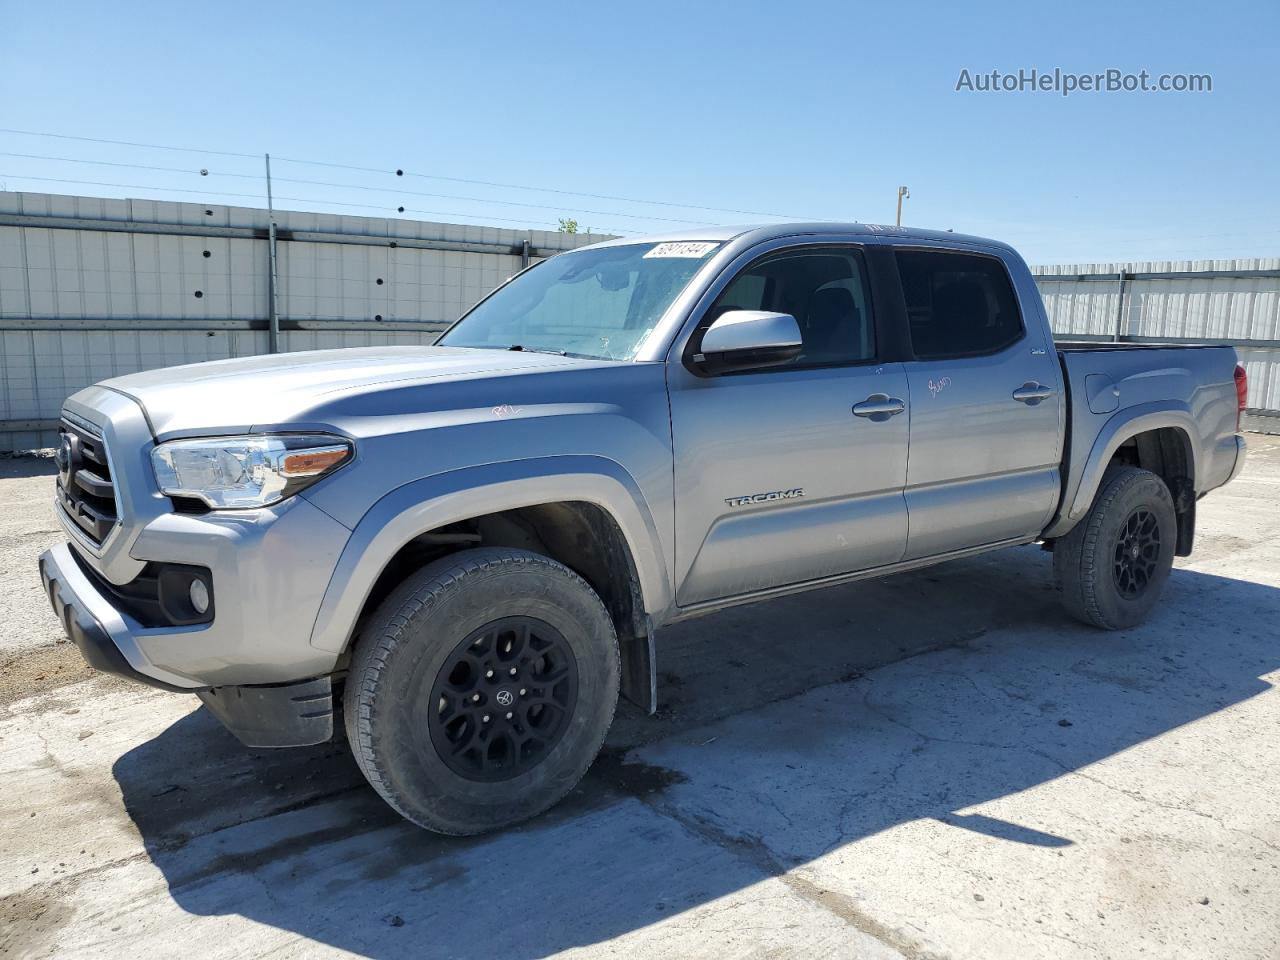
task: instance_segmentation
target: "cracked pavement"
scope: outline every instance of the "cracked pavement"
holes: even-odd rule
[[[683,624],[659,636],[662,709],[654,719],[623,708],[600,762],[565,803],[541,819],[497,835],[463,841],[428,835],[399,821],[362,781],[342,744],[282,752],[245,750],[190,699],[85,675],[42,601],[33,556],[56,537],[47,515],[50,475],[39,463],[1,463],[0,608],[7,626],[0,640],[0,957],[543,957],[775,957],[926,958],[1274,957],[1280,936],[1280,695],[1280,439],[1253,436],[1245,475],[1200,503],[1196,555],[1181,561],[1150,623],[1112,635],[1070,622],[1055,603],[1047,554],[1028,547],[731,611]]]

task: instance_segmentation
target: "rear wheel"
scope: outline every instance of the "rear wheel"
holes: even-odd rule
[[[1104,629],[1120,629],[1141,623],[1156,603],[1172,568],[1178,524],[1171,496],[1163,480],[1150,471],[1125,465],[1109,468],[1088,514],[1065,536],[1054,544],[1054,569],[1066,609],[1079,620]]]
[[[619,651],[612,623],[598,596],[579,576],[551,558],[517,549],[489,548],[461,552],[436,561],[407,579],[376,611],[356,648],[344,698],[347,734],[358,763],[374,788],[402,815],[429,830],[454,835],[473,834],[519,822],[552,806],[579,781],[596,755],[612,721],[619,685]]]

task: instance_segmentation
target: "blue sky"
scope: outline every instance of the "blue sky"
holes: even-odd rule
[[[387,172],[354,171],[275,161],[276,176],[354,185],[276,184],[280,207],[391,216],[400,204],[434,219],[543,227],[566,215],[598,230],[644,233],[674,226],[659,218],[736,224],[760,217],[397,176],[392,170],[813,218],[892,222],[897,186],[909,185],[904,223],[995,236],[1016,244],[1032,262],[1280,256],[1280,80],[1277,76],[1280,3],[841,3],[837,2],[445,4],[425,3],[52,3],[0,0],[5,39],[0,65],[0,127],[343,163]],[[179,173],[0,155],[0,182],[5,188],[109,196],[147,196],[256,205],[253,197],[218,197],[213,192],[261,194],[259,161],[0,133],[0,152],[177,168]],[[954,90],[960,73],[1056,68],[1080,74],[1106,70],[1212,74],[1212,93],[965,93]],[[39,181],[35,177],[137,185],[117,187]]]

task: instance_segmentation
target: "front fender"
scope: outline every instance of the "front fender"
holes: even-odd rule
[[[1126,408],[1116,413],[1101,427],[1083,464],[1073,475],[1072,466],[1068,464],[1068,482],[1058,514],[1044,533],[1045,538],[1060,537],[1069,531],[1088,511],[1100,486],[1107,467],[1118,448],[1137,434],[1171,426],[1184,434],[1188,459],[1197,490],[1204,489],[1204,478],[1200,476],[1201,464],[1192,438],[1200,434],[1189,406],[1167,401],[1155,401]]]
[[[356,622],[377,579],[392,557],[415,536],[475,516],[551,502],[582,501],[593,503],[609,513],[618,524],[634,559],[646,612],[655,613],[671,607],[670,584],[655,522],[634,478],[613,460],[592,456],[563,456],[492,463],[439,474],[400,486],[377,501],[358,522],[330,580],[312,631],[311,646],[338,654],[349,644]]]

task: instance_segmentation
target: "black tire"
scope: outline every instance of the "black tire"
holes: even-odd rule
[[[405,818],[429,830],[450,835],[471,835],[507,826],[541,813],[563,798],[579,781],[597,755],[613,719],[619,688],[620,656],[613,624],[599,597],[577,574],[548,557],[515,548],[483,548],[459,552],[431,563],[406,579],[377,609],[356,645],[343,702],[348,738],[359,767],[376,791]]]
[[[1068,613],[1083,622],[1103,629],[1118,630],[1142,623],[1158,600],[1172,567],[1178,526],[1172,498],[1163,480],[1153,472],[1130,466],[1109,467],[1088,514],[1064,537],[1055,541],[1053,569]]]

